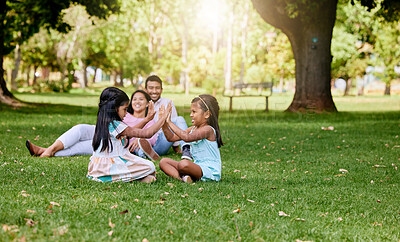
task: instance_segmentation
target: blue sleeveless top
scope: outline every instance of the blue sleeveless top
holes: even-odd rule
[[[206,139],[190,142],[191,151],[194,161],[194,163],[200,166],[202,170],[203,175],[201,180],[205,181],[209,180],[218,181],[221,179],[221,158],[219,149],[217,141],[210,141]],[[214,128],[210,126],[213,130],[215,135],[216,133]],[[189,132],[192,133],[196,126]]]

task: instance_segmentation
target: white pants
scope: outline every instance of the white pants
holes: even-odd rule
[[[82,124],[78,124],[70,129],[60,136],[57,140],[63,143],[64,149],[59,151],[55,153],[55,156],[64,156],[85,155],[92,155],[93,153],[92,141],[94,136],[95,130],[95,125]]]

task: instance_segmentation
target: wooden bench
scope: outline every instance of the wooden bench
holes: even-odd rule
[[[269,111],[268,104],[268,97],[272,95],[272,91],[273,83],[271,82],[264,82],[262,83],[234,83],[233,86],[233,90],[228,93],[227,94],[224,90],[223,96],[228,97],[230,98],[229,109],[230,112],[232,112],[232,99],[235,97],[258,97],[262,96],[266,98],[266,106],[265,111],[267,112]]]

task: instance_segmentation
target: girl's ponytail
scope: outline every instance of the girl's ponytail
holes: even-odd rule
[[[121,106],[130,101],[126,93],[119,89],[114,87],[109,87],[104,89],[101,95],[100,94],[99,109],[97,115],[97,120],[94,137],[92,143],[93,148],[95,151],[102,145],[100,151],[103,152],[107,150],[112,151],[113,147],[112,147],[109,129],[110,124],[114,125],[113,121],[122,121],[118,114],[117,109]]]

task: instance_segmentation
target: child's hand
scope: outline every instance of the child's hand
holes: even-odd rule
[[[156,113],[154,109],[154,104],[152,100],[150,100],[148,104],[148,109],[147,118],[150,120],[152,120],[154,117]]]
[[[172,112],[169,112],[166,118],[166,119],[165,123],[168,124],[172,122],[171,119]]]
[[[139,147],[138,143],[138,139],[136,139],[128,145],[128,150],[131,152],[135,152],[136,150],[138,151],[140,147]]]

